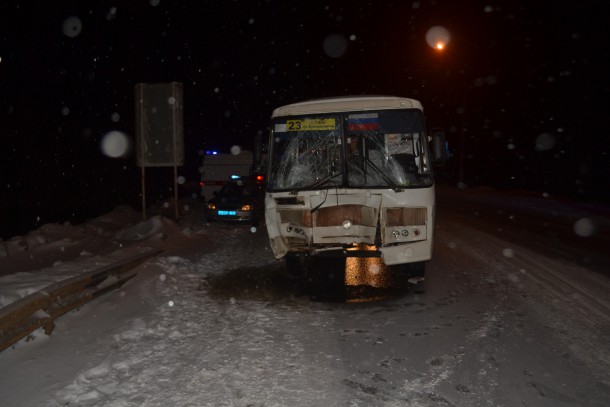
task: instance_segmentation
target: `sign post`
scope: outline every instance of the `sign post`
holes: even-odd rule
[[[145,167],[174,167],[174,197],[175,219],[179,218],[178,205],[177,167],[184,165],[184,138],[183,115],[183,88],[181,83],[175,82],[150,84],[140,83],[135,86],[136,130],[136,155],[137,165],[141,167],[142,199],[142,209],[143,219],[146,219],[146,186]]]

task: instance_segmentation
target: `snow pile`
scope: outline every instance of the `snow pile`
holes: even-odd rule
[[[119,208],[114,212],[103,216],[87,224],[76,226],[68,224],[48,224],[23,236],[14,237],[6,242],[8,255],[1,262],[4,275],[0,277],[0,308],[53,284],[121,261],[151,246],[160,246],[153,241],[166,239],[167,233],[180,234],[175,223],[159,216],[125,227],[124,222],[132,220],[135,212],[131,213],[123,208]],[[30,263],[38,264],[35,260],[40,258],[44,265],[43,257],[54,259],[59,256],[50,266],[39,270],[23,271],[31,267]],[[121,225],[124,226],[118,233],[114,231]],[[145,245],[134,245],[140,241]]]
[[[115,237],[116,240],[121,241],[139,241],[147,239],[153,236],[159,236],[159,234],[163,232],[163,224],[161,216],[155,216],[147,220],[140,222],[134,226],[121,230]]]

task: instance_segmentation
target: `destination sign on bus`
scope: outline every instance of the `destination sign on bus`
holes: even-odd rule
[[[286,125],[286,131],[308,131],[331,130],[335,130],[336,126],[336,122],[335,118],[323,118],[319,119],[309,119],[291,120],[287,120]]]

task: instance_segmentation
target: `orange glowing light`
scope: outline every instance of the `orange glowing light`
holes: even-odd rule
[[[451,40],[451,36],[449,31],[445,27],[439,26],[432,26],[426,33],[425,39],[427,44],[432,48],[438,51],[443,51]]]

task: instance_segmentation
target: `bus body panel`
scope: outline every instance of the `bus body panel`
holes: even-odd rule
[[[337,250],[344,250],[346,245],[357,244],[376,245],[378,227],[386,245],[377,247],[386,265],[390,265],[430,260],[432,255],[433,233],[435,210],[435,196],[433,188],[419,188],[396,193],[391,190],[375,190],[365,193],[361,190],[321,191],[300,191],[296,197],[288,192],[268,193],[265,200],[266,224],[273,253],[279,259],[284,257],[289,251],[302,252],[314,255],[330,249]],[[412,225],[387,225],[387,210],[393,208],[425,210],[425,218],[423,224]],[[322,222],[319,221],[324,210],[328,210]],[[323,200],[325,202],[312,214],[312,209],[318,207]],[[371,216],[367,218],[367,214],[371,214],[375,223],[371,224]],[[286,201],[293,201],[298,203],[281,204]],[[358,220],[355,210],[361,212]],[[348,221],[352,224],[346,227],[344,221]],[[409,232],[405,237],[403,231]],[[325,226],[317,226],[320,222]]]
[[[316,99],[289,105],[278,108],[273,111],[272,117],[276,117],[296,115],[353,111],[364,111],[411,108],[423,111],[423,107],[419,101],[413,99],[396,97],[382,96],[356,96],[352,97],[345,97]]]

